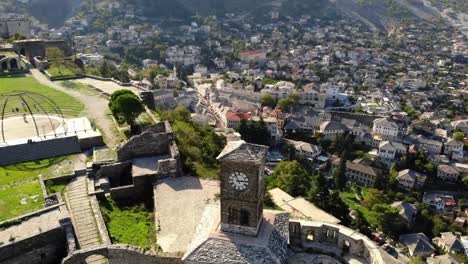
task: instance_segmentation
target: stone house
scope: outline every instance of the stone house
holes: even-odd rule
[[[399,237],[399,241],[407,247],[409,251],[410,256],[413,257],[415,256],[428,257],[435,253],[435,249],[432,245],[427,237],[427,236],[422,233],[415,233],[413,234],[408,234],[402,235]]]
[[[331,140],[332,139],[333,139],[337,136],[342,136],[348,129],[346,126],[341,123],[333,121],[326,121],[322,123],[321,124],[318,132],[322,135],[323,135],[323,138]]]
[[[468,119],[464,119],[466,120],[460,120],[451,122],[452,128],[453,126],[454,131],[461,131],[466,135],[468,135]]]
[[[381,118],[374,120],[373,125],[373,130],[372,128],[373,133],[382,136],[382,138],[387,139],[397,139],[400,128],[398,124],[393,120],[389,118]]]
[[[228,111],[225,115],[226,123],[225,121],[226,127],[227,128],[236,128],[241,122],[241,120],[245,120],[248,121],[252,119],[252,114],[250,113],[236,112]]]
[[[409,229],[413,226],[418,210],[416,206],[406,202],[398,201],[393,203],[392,202],[391,206],[398,209],[399,211],[399,216],[402,223],[403,224]]]
[[[412,170],[407,169],[399,172],[397,178],[400,186],[411,189],[418,189],[423,187],[426,180],[426,175],[424,175]]]
[[[452,182],[457,181],[460,175],[460,171],[455,166],[451,165],[445,165],[443,164],[438,166],[437,175],[438,178],[445,180],[452,181]]]
[[[327,94],[320,92],[312,83],[307,85],[305,85],[303,90],[298,93],[301,99],[300,98],[300,103],[302,104],[306,104],[310,106],[314,109],[322,109],[325,107],[326,95]]]
[[[314,160],[319,154],[320,156],[321,151],[320,147],[306,142],[301,141],[287,140],[286,141],[291,144],[292,144],[295,149],[295,153],[300,155],[310,160]]]
[[[375,168],[357,161],[346,161],[346,170],[345,175],[347,178],[348,182],[355,182],[362,185],[367,186],[372,186],[374,182],[378,172]],[[341,159],[337,158],[332,161],[332,172],[336,170],[339,166]]]
[[[459,156],[461,152],[461,157],[463,157],[463,143],[459,141],[452,138],[451,137],[444,145],[444,154],[450,156],[454,156],[452,155]]]
[[[450,232],[442,232],[439,237],[432,238],[432,242],[442,248],[446,251],[453,254],[461,254],[466,255],[467,253],[462,242],[461,243],[460,236],[456,235]]]
[[[378,154],[378,158],[383,162],[387,163],[391,163],[395,161],[395,159],[400,157],[407,152],[407,147],[401,143],[389,141],[382,141],[379,145]]]

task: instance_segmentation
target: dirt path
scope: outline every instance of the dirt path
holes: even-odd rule
[[[122,141],[122,137],[118,131],[110,115],[107,104],[108,104],[108,100],[101,96],[93,95],[71,90],[51,81],[38,70],[36,69],[30,69],[31,73],[36,80],[40,83],[61,91],[66,93],[78,99],[85,105],[85,112],[80,113],[81,116],[87,116],[100,130],[103,133],[105,141],[110,148],[115,149],[118,144]]]

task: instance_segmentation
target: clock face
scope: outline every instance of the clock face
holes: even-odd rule
[[[230,185],[236,190],[238,191],[242,191],[246,189],[248,186],[248,177],[244,174],[240,172],[235,172],[230,175],[229,180]]]

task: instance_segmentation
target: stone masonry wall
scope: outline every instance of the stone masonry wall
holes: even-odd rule
[[[96,254],[102,255],[108,258],[110,264],[126,264],[130,263],[147,264],[182,264],[183,262],[179,256],[164,256],[156,255],[152,253],[139,248],[128,245],[122,245],[113,245],[106,247],[100,247],[88,250],[82,250],[76,251],[71,255],[66,258],[62,261],[62,264],[79,264],[83,263],[86,258],[91,255]]]
[[[142,133],[131,138],[124,144],[118,147],[117,152],[117,156],[119,161],[129,160],[129,159],[146,156],[153,156],[167,154],[170,152],[169,147],[173,140],[173,134],[166,132],[166,124],[161,122],[150,127]]]
[[[4,247],[0,247],[0,263],[5,264],[18,264],[31,263],[52,264],[59,263],[62,258],[66,256],[67,252],[67,241],[65,232],[63,228],[57,228],[30,238],[19,241],[16,243],[10,244]]]
[[[117,162],[119,163],[114,163],[106,165],[102,165],[96,174],[97,178],[106,177],[108,178],[111,185],[113,187],[121,186],[122,181],[121,177],[127,174],[127,173],[131,173],[131,166],[132,166],[131,162]]]

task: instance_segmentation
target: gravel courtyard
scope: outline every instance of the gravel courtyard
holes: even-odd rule
[[[159,229],[157,237],[158,244],[160,245],[164,252],[185,252],[194,235],[196,228],[200,222],[206,205],[215,205],[219,204],[219,200],[215,199],[215,195],[220,192],[219,182],[211,180],[204,180],[194,177],[180,177],[178,178],[167,178],[160,181],[154,186],[154,193],[156,217],[156,225]]]

